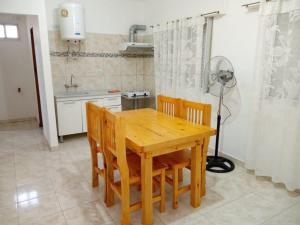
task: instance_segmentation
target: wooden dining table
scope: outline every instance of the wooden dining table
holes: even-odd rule
[[[205,126],[196,125],[183,119],[169,116],[149,108],[119,112],[117,114],[125,118],[126,124],[126,147],[133,151],[141,157],[141,184],[142,218],[142,223],[145,225],[153,225],[152,180],[152,167],[153,157],[159,156],[184,149],[191,149],[192,156],[191,161],[191,195],[190,204],[194,207],[199,207],[201,203],[201,199],[204,186],[205,188],[205,170],[206,164],[205,160],[208,148],[209,140],[210,136],[215,135],[216,131],[215,129]]]

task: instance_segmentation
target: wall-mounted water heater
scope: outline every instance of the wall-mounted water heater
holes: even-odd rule
[[[61,38],[64,40],[70,40],[68,41],[75,40],[81,40],[85,39],[85,32],[84,13],[84,9],[81,4],[75,3],[65,3],[60,5],[59,12],[59,18],[60,28]]]

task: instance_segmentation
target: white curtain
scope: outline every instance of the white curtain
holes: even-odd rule
[[[300,0],[274,0],[261,3],[260,27],[257,51],[257,58],[255,80],[253,90],[254,95],[251,116],[250,133],[249,142],[247,148],[246,167],[254,170],[257,175],[266,176],[270,176],[274,182],[284,183],[289,190],[300,189],[300,6]]]
[[[192,100],[200,100],[201,96],[203,92],[202,87],[202,82],[201,73],[202,73],[203,27],[205,20],[199,16],[200,17],[187,18],[169,22],[166,24],[162,24],[154,28],[154,45],[155,51],[154,62],[156,86],[156,94],[161,94],[174,97],[179,97]]]

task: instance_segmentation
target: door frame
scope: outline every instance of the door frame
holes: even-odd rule
[[[31,27],[30,30],[31,47],[32,51],[33,63],[34,73],[35,83],[37,98],[38,107],[39,121],[39,127],[43,127],[43,122],[41,108],[40,92],[39,87],[39,83],[37,67],[36,57],[35,46],[35,41],[33,27]]]

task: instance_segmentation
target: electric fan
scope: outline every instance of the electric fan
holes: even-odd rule
[[[223,105],[230,114],[230,112],[226,105],[223,102],[223,96],[227,94],[230,90],[232,88],[236,85],[236,80],[234,74],[233,66],[228,59],[222,56],[217,56],[212,58],[206,66],[205,71],[205,77],[207,78],[208,92],[214,96],[219,97],[218,111],[217,116],[217,130],[215,146],[215,152],[214,156],[208,156],[207,161],[206,170],[217,173],[225,173],[234,170],[235,166],[233,162],[226,158],[222,157],[218,155],[219,147],[219,138],[221,123],[221,111]],[[225,121],[229,116],[224,119],[224,123]]]

